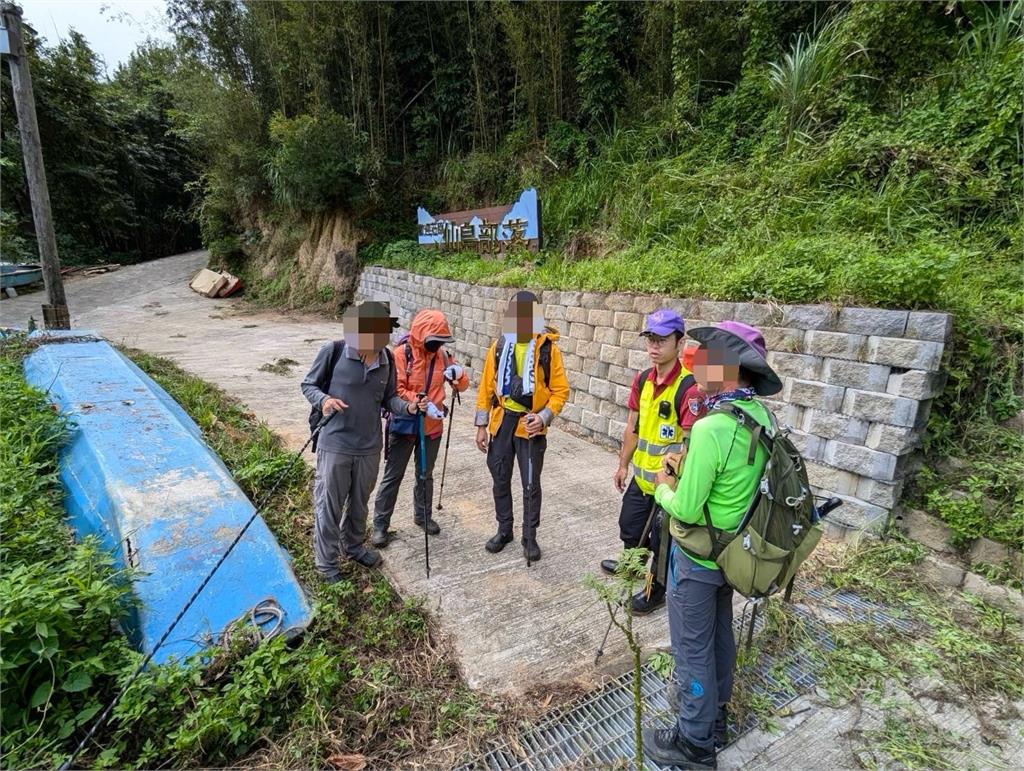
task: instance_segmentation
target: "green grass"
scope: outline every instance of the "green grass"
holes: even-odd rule
[[[59,764],[74,737],[95,716],[116,689],[116,677],[133,663],[133,655],[123,637],[114,631],[118,621],[130,612],[132,601],[125,573],[119,571],[98,540],[91,537],[75,544],[64,521],[63,496],[57,468],[57,453],[68,437],[71,422],[51,409],[42,393],[26,384],[21,369],[21,357],[30,350],[23,337],[5,337],[0,343],[0,521],[0,633],[4,639],[0,655],[0,698],[3,702],[1,747],[6,767],[41,767]]]
[[[434,636],[430,619],[416,601],[402,599],[381,573],[349,569],[340,583],[329,587],[317,579],[311,551],[311,508],[308,467],[300,462],[292,469],[262,515],[294,560],[294,571],[309,591],[315,610],[314,622],[295,646],[278,637],[259,645],[237,634],[229,648],[212,649],[184,665],[152,666],[115,709],[112,720],[77,762],[96,767],[181,767],[243,765],[325,768],[334,754],[357,754],[372,766],[391,767],[413,761],[445,768],[498,724],[496,705],[483,702],[463,684],[453,651]],[[2,525],[0,599],[3,610],[2,691],[4,704],[2,746],[6,767],[51,767],[60,764],[123,677],[135,667],[140,657],[114,629],[132,601],[125,578],[95,540],[75,543],[63,519],[61,487],[56,475],[56,454],[66,435],[66,420],[52,411],[43,395],[25,385],[19,361],[29,349],[21,339],[6,339],[0,348],[0,410],[5,428],[0,439],[0,521]],[[272,432],[219,390],[160,359],[132,351],[133,358],[190,413],[250,498],[258,501],[292,458]]]

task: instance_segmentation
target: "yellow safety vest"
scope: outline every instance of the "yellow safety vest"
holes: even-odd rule
[[[676,379],[654,397],[655,384],[648,377],[644,378],[639,401],[639,414],[637,427],[638,445],[632,457],[635,479],[642,492],[651,496],[655,488],[655,476],[662,467],[664,455],[683,451],[683,433],[677,408],[683,395],[678,392],[684,381],[692,374],[685,368],[681,367]],[[659,413],[661,402],[668,402],[668,417],[663,417]]]

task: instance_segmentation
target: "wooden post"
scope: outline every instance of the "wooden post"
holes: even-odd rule
[[[45,327],[52,329],[70,329],[70,320],[60,268],[40,140],[30,73],[22,36],[22,12],[18,6],[4,3],[2,7],[2,18],[8,45],[5,57],[8,61],[33,217],[48,304],[44,304],[42,309]]]

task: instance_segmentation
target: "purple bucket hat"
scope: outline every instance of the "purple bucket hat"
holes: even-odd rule
[[[683,319],[676,311],[666,308],[661,308],[648,315],[642,335],[652,334],[662,337],[666,337],[675,331],[685,335],[685,324]]]
[[[769,396],[777,393],[782,390],[782,382],[767,362],[765,341],[761,332],[750,325],[734,321],[724,321],[713,327],[701,327],[690,330],[689,336],[707,347],[721,347],[733,352],[739,357],[740,366],[749,372],[752,378],[752,386],[758,395]]]

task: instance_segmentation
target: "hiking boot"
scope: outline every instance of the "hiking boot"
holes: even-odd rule
[[[333,585],[338,583],[343,580],[341,574],[336,574],[328,576],[320,573],[321,578],[325,584],[329,585]]]
[[[371,537],[371,542],[374,547],[383,548],[388,545],[389,540],[387,528],[382,528],[374,527]]]
[[[650,759],[663,766],[671,766],[683,769],[717,769],[716,753],[714,749],[706,750],[694,745],[679,735],[675,726],[664,729],[645,728],[642,732],[642,740],[644,751]]]
[[[381,557],[379,553],[371,549],[363,549],[359,555],[351,558],[351,560],[366,568],[372,568],[378,565],[381,561]]]
[[[642,591],[632,597],[632,611],[634,615],[646,615],[662,607],[665,603],[665,589],[654,586],[648,599],[646,592]]]
[[[618,565],[618,560],[610,559],[605,559],[600,562],[600,567],[603,572],[610,575],[615,575]]]
[[[726,705],[720,705],[717,714],[713,729],[713,734],[714,744],[716,752],[720,751],[728,744],[728,715]]]
[[[427,519],[427,524],[426,529],[428,534],[432,536],[440,534],[440,527],[432,517]],[[415,525],[422,528],[423,526],[423,520],[419,518],[415,518],[414,521]]]
[[[511,542],[513,538],[511,533],[504,534],[504,533],[499,532],[486,542],[485,549],[489,552],[493,554],[501,552],[507,544]]]
[[[524,551],[524,555],[528,561],[533,562],[539,561],[542,555],[541,550],[535,538],[523,538],[522,543]]]
[[[719,706],[713,728],[713,739],[716,752],[720,752],[728,743],[728,715],[727,708],[724,704]],[[678,714],[680,710],[680,690],[673,677],[669,682],[667,690],[666,699],[669,706],[669,711],[673,714]]]

